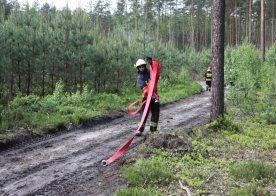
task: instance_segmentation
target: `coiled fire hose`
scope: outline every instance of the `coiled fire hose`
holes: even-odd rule
[[[150,103],[151,101],[152,95],[158,95],[155,93],[157,88],[157,84],[160,72],[160,64],[154,59],[152,59],[152,61],[150,65],[150,81],[148,85],[147,99],[141,103],[140,107],[135,111],[134,112],[130,112],[130,107],[131,107],[137,102],[132,103],[128,108],[129,108],[129,114],[135,114],[139,112],[139,108],[140,110],[145,103],[145,106],[139,125],[136,131],[132,137],[115,153],[109,158],[106,160],[102,160],[102,165],[105,166],[109,165],[110,164],[120,157],[127,149],[134,139],[136,135],[140,133],[139,131],[142,126],[149,108]]]

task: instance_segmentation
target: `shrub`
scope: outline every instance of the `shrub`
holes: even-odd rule
[[[64,85],[62,81],[60,81],[56,83],[55,89],[53,93],[53,97],[57,102],[62,103],[65,101],[64,90]]]
[[[249,182],[253,182],[257,180],[263,180],[263,182],[267,182],[272,181],[276,179],[276,167],[263,163],[265,162],[259,161],[248,161],[250,162],[246,162],[235,165],[230,169],[230,173],[236,178],[240,179],[244,179],[248,181]]]
[[[58,111],[58,108],[59,104],[53,96],[49,95],[45,97],[44,96],[44,100],[43,98],[40,103],[41,105],[41,112],[48,113],[54,113]]]
[[[25,119],[29,119],[33,114],[38,112],[40,108],[40,99],[38,96],[34,95],[29,95],[31,96],[25,96],[23,97],[19,96],[9,103],[7,107],[3,108],[1,112],[1,121],[1,125],[0,129],[9,129],[15,127],[23,127],[25,128],[29,126],[24,122],[28,122],[29,121]]]
[[[166,182],[172,177],[172,173],[170,173],[167,169],[167,165],[166,161],[162,158],[154,157],[156,158],[148,159],[140,159],[132,166],[127,167],[123,168],[123,175],[128,182],[130,184],[134,186],[141,187],[145,185],[151,186],[152,185]]]
[[[243,188],[235,189],[231,191],[230,195],[233,196],[238,196],[236,195],[241,196],[270,196],[270,195],[269,191],[268,191],[263,188],[259,187],[255,185],[250,185],[250,186]]]
[[[38,96],[34,95],[30,95],[28,96],[22,96],[24,97],[19,96],[14,99],[14,100],[9,103],[9,107],[14,111],[19,110],[23,110],[25,112],[30,112],[32,111],[37,112],[39,110],[40,106],[39,102],[40,98]]]
[[[96,96],[96,100],[95,103],[94,103],[98,110],[99,109],[108,110],[112,110],[117,109],[121,107],[122,100],[121,99],[118,95],[114,94],[111,94],[103,93]]]
[[[258,82],[259,82],[260,65],[261,63],[258,50],[252,45],[248,43],[244,42],[240,47],[235,50],[233,50],[229,56],[226,56],[225,65],[225,74],[226,82],[235,82],[235,86],[246,91],[248,91],[255,88],[259,86]]]
[[[159,196],[160,194],[156,192],[149,189],[137,188],[129,188],[125,189],[121,189],[116,191],[114,195],[115,196]]]
[[[276,124],[276,108],[274,107],[270,108],[267,109],[267,110],[260,114],[260,116],[256,119],[262,122],[264,122],[268,124]]]
[[[229,131],[235,133],[240,132],[240,129],[238,125],[233,122],[230,118],[231,117],[225,116],[221,116],[223,117],[220,117],[213,122],[209,124],[208,128],[216,132],[219,131]]]

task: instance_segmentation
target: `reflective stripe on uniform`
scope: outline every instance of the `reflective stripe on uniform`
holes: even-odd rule
[[[212,78],[212,73],[206,73],[206,77],[208,78]]]
[[[158,123],[154,122],[151,121],[150,124],[151,127],[157,127]]]

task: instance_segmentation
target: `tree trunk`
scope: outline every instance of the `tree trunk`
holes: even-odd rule
[[[167,27],[167,14],[166,13],[167,5],[168,4],[164,3],[164,26]],[[168,28],[165,28],[164,33],[165,37],[164,35],[165,38],[167,36],[167,32],[166,29]]]
[[[182,32],[182,49],[185,49],[185,18],[183,15],[183,19]]]
[[[185,13],[183,10],[183,18],[182,31],[182,49],[185,49]]]
[[[234,31],[235,33],[234,28],[234,18],[232,17],[230,17],[230,29],[231,27],[230,32],[230,46],[234,46]]]
[[[208,25],[209,27],[208,19],[209,15],[206,14],[205,16],[205,20],[204,35],[203,41],[204,43],[204,47],[207,48],[208,48]]]
[[[14,97],[15,96],[14,87],[14,76],[15,75],[11,74],[10,81],[10,93],[9,93],[11,97]]]
[[[179,48],[178,44],[178,40],[177,36],[178,38],[177,34],[178,36],[177,29],[177,12],[175,11],[174,16],[174,23],[173,38],[175,40],[173,40],[175,44],[176,47]],[[176,10],[177,10],[177,3],[178,5],[177,1],[178,0],[176,0],[175,4],[176,3],[175,7],[176,6],[174,10]]]
[[[194,28],[193,24],[194,10],[194,4],[193,0],[191,0],[190,15],[190,47],[193,48],[194,48],[195,44],[194,43]]]
[[[26,64],[28,64],[27,77],[27,95],[30,95],[31,91],[31,77],[32,79],[31,72],[31,62],[27,61],[29,62]]]
[[[211,114],[210,116],[212,121],[216,119],[224,114],[224,46],[225,14],[225,0],[213,0],[213,33],[212,56],[213,73],[212,88],[212,99]]]
[[[80,92],[82,95],[83,89],[83,70],[81,62],[80,62],[79,67],[79,71],[80,77],[79,75],[80,79],[79,77],[80,83]]]
[[[170,10],[169,8],[170,12],[169,21],[169,45],[171,45],[172,41],[172,33],[173,35],[172,30],[173,32],[172,28],[173,30],[172,23],[172,6],[170,6]]]
[[[55,83],[54,76],[55,70],[55,66],[53,63],[52,67],[51,80],[51,87],[53,93],[55,89]]]
[[[237,14],[238,10],[237,0],[235,0],[235,45],[237,48],[238,44],[238,12]]]
[[[17,68],[18,74],[17,72],[18,76],[18,88],[21,93],[23,93],[21,86],[21,73],[20,66],[20,62],[21,61],[17,60]]]
[[[271,16],[271,45],[275,44],[274,43],[274,35],[275,37],[274,32],[274,15],[275,7],[274,9],[275,4],[274,0],[272,0],[271,3],[271,7],[272,11]]]
[[[3,82],[4,78],[4,76],[3,78],[0,72],[0,103],[1,103],[3,95],[3,90],[4,80]]]
[[[157,40],[160,41],[160,15],[161,5],[160,0],[158,1],[157,10],[158,8],[157,12],[158,10],[157,24],[157,30],[156,37],[157,35]]]
[[[252,0],[249,0],[249,4],[248,19],[248,42],[251,43],[252,41]]]
[[[261,49],[261,58],[263,62],[265,59],[265,1],[263,0],[261,0],[261,22],[260,20],[261,26],[260,33]]]
[[[46,66],[44,62],[43,61],[42,72],[42,97],[46,96],[45,95],[45,76],[46,72],[45,74],[45,68]]]

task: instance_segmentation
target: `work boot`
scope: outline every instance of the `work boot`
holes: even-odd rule
[[[139,129],[139,133],[136,134],[136,136],[142,136],[144,129],[144,127],[142,127]]]
[[[150,125],[150,130],[152,133],[157,132],[157,127],[151,126]]]

